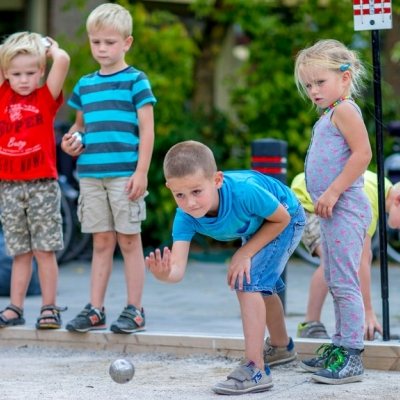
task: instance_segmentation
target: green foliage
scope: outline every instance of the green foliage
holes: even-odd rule
[[[295,57],[298,51],[320,39],[329,38],[338,39],[351,48],[357,50],[369,73],[364,97],[357,100],[362,108],[373,146],[375,141],[375,117],[372,76],[373,71],[370,32],[354,32],[352,4],[345,0],[306,0],[293,2],[273,0],[219,0],[212,1],[198,0],[193,7],[204,18],[211,18],[222,23],[234,23],[239,25],[250,39],[250,57],[240,70],[231,79],[231,102],[237,116],[249,133],[243,137],[242,147],[248,148],[253,140],[257,138],[268,137],[286,140],[288,144],[289,172],[289,180],[303,168],[312,128],[317,116],[309,101],[302,99],[298,93],[294,82],[293,71]],[[394,119],[400,104],[388,83],[382,80],[382,86],[384,121]],[[400,59],[400,52],[398,46],[393,53],[393,58]],[[385,64],[385,54],[381,54],[381,64]],[[381,31],[381,35],[384,39],[385,31]]]
[[[196,0],[192,5],[192,9],[200,23],[195,24],[190,35],[182,22],[175,16],[166,12],[156,11],[149,13],[137,2],[117,1],[130,10],[134,21],[134,46],[127,55],[127,61],[148,75],[158,102],[155,107],[156,142],[149,177],[148,211],[143,234],[144,244],[153,246],[170,241],[170,230],[175,204],[164,184],[162,161],[167,150],[174,144],[182,140],[192,139],[202,141],[213,149],[220,169],[250,168],[250,144],[255,139],[268,137],[286,140],[288,144],[289,181],[297,173],[303,169],[305,155],[309,144],[312,126],[318,115],[309,102],[301,98],[294,83],[293,72],[295,56],[299,50],[323,38],[334,38],[357,50],[369,71],[366,93],[364,99],[359,99],[373,145],[375,131],[370,32],[354,32],[353,24],[352,3],[346,0],[301,0],[297,1],[279,0]],[[238,120],[233,121],[222,113],[215,110],[206,116],[192,106],[191,100],[197,87],[204,83],[193,81],[194,73],[205,38],[202,28],[207,20],[225,27],[235,24],[239,25],[251,40],[249,44],[250,57],[238,71],[228,71],[225,79],[231,89],[231,106]],[[67,93],[71,91],[78,78],[98,68],[91,56],[84,25],[78,28],[76,38],[59,38],[60,43],[69,51],[72,61],[67,86]],[[394,119],[400,104],[388,82],[382,81],[384,120]],[[400,49],[397,45],[390,56],[394,59],[400,60]],[[78,0],[69,0],[70,4],[80,5],[83,13],[85,2]],[[216,57],[222,43],[215,43]],[[380,54],[384,66],[386,54]]]
[[[249,140],[258,137],[271,137],[286,140],[288,144],[289,162],[289,179],[303,169],[305,155],[309,142],[313,123],[317,116],[310,103],[302,99],[297,91],[293,77],[293,70],[295,55],[301,49],[323,38],[337,38],[350,46],[356,38],[352,25],[352,10],[347,2],[336,2],[335,13],[325,7],[319,7],[320,2],[311,0],[294,7],[283,7],[277,2],[260,4],[257,10],[250,9],[238,22],[251,38],[250,49],[250,58],[240,71],[242,85],[235,88],[232,94],[232,100],[239,117],[248,127],[252,134]]]

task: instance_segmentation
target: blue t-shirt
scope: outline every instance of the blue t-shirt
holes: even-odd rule
[[[195,218],[178,208],[174,219],[172,236],[174,241],[191,241],[192,237],[197,233],[222,241],[229,241],[249,236],[255,233],[270,215],[274,214],[280,203],[286,208],[291,216],[295,213],[300,203],[290,188],[276,179],[255,171],[246,170],[244,171],[229,171],[225,172],[222,186],[219,190],[219,208],[217,217],[207,217]]]
[[[136,169],[140,136],[137,110],[146,104],[154,104],[156,100],[152,93],[150,84],[145,74],[130,66],[123,70],[111,75],[101,75],[99,71],[82,77],[75,86],[68,104],[75,109],[83,112],[85,131],[83,139],[85,150],[78,158],[77,167],[79,177],[88,177],[97,178],[131,176]]]

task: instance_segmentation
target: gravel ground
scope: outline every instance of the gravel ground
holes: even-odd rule
[[[71,400],[136,399],[145,400],[156,399],[193,400],[222,398],[211,391],[211,386],[224,378],[237,364],[239,360],[202,356],[179,358],[164,354],[137,354],[131,355],[109,352],[80,351],[57,349],[47,349],[23,346],[18,348],[0,348],[0,399],[5,400]],[[274,386],[269,392],[240,396],[240,398],[265,399],[270,397],[275,400],[286,399],[307,400],[311,398],[328,400],[333,399],[399,399],[400,381],[398,372],[375,371],[367,370],[363,383],[358,383],[334,386],[312,383],[309,374],[302,371],[295,362],[286,366],[281,366],[273,369]],[[110,363],[118,358],[126,358],[131,360],[135,366],[135,376],[128,384],[118,384],[111,380],[108,371]],[[230,398],[239,398],[239,396],[230,396]]]

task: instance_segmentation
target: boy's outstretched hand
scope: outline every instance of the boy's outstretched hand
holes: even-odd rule
[[[147,267],[154,276],[158,279],[163,281],[167,281],[170,275],[171,271],[171,252],[168,247],[164,247],[162,254],[158,248],[154,252],[150,252],[148,256],[144,258]]]

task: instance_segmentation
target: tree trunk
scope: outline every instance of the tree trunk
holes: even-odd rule
[[[211,14],[204,22],[204,27],[199,45],[200,51],[200,55],[197,61],[195,68],[193,103],[193,107],[194,111],[198,111],[203,113],[207,116],[212,116],[215,103],[214,99],[215,95],[215,77],[216,63],[221,50],[222,46],[228,27],[215,20]],[[224,4],[223,0],[217,0],[214,5],[216,13],[220,13],[223,8]]]

